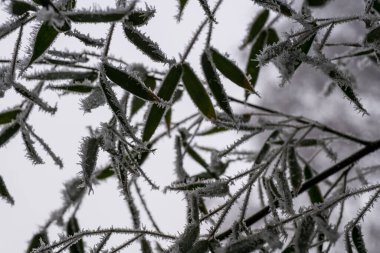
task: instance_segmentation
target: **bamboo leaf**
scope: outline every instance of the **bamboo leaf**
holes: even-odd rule
[[[229,130],[230,129],[222,127],[216,126],[212,127],[208,129],[206,129],[203,131],[198,133],[197,136],[206,136],[219,133],[225,132]]]
[[[48,235],[46,230],[44,230],[38,233],[33,236],[29,243],[28,250],[27,248],[26,253],[31,253],[33,250],[34,249],[39,247],[43,245],[41,245],[41,240],[44,244],[48,244],[49,242]]]
[[[377,42],[380,40],[380,26],[378,26],[368,32],[365,38],[364,42],[369,44]]]
[[[0,147],[2,147],[13,137],[17,134],[20,128],[20,124],[16,122],[13,123],[4,127],[0,132]]]
[[[254,92],[253,86],[251,84],[248,78],[240,69],[236,64],[225,56],[223,55],[215,49],[211,47],[211,50],[213,61],[217,69],[227,78],[239,86],[251,92]]]
[[[296,14],[296,13],[290,6],[290,5],[281,0],[254,0],[254,2],[263,7],[266,8],[270,9],[287,17],[290,17]]]
[[[358,253],[367,253],[367,249],[366,249],[362,233],[361,231],[361,227],[359,225],[355,225],[352,229],[352,240],[356,249],[357,249]]]
[[[271,142],[276,139],[279,134],[279,132],[278,130],[274,130],[267,139],[257,155],[255,160],[255,164],[259,164],[264,160],[270,149]]]
[[[85,94],[90,93],[94,90],[94,86],[85,84],[79,84],[73,83],[75,84],[63,85],[50,85],[46,86],[46,89],[61,91],[67,93],[74,93]]]
[[[315,185],[311,187],[310,187],[308,191],[308,193],[311,203],[315,204],[324,202],[324,199],[318,186],[319,185]],[[313,177],[311,169],[307,163],[304,168],[304,172],[305,180],[308,180],[312,178]]]
[[[72,216],[68,221],[66,225],[66,231],[68,236],[73,235],[78,232],[80,232],[80,228],[77,220],[75,216]],[[82,238],[73,245],[69,248],[70,253],[84,253],[84,246]]]
[[[200,240],[195,243],[194,244],[192,248],[188,251],[185,253],[204,253],[208,252],[209,245],[209,241],[207,240]]]
[[[206,49],[202,54],[201,59],[201,63],[204,74],[206,78],[206,80],[215,99],[222,110],[233,119],[234,118],[232,110],[230,106],[228,97],[220,80],[215,68],[210,51]]]
[[[156,101],[156,102],[160,101],[158,97],[149,89],[145,85],[141,80],[131,74],[116,68],[108,63],[104,62],[103,64],[104,72],[109,79],[118,85],[125,90],[142,99],[149,101]]]
[[[106,103],[105,97],[102,92],[101,88],[97,87],[95,87],[91,93],[85,98],[80,101],[80,105],[84,112],[91,112],[91,110],[96,108]]]
[[[184,8],[185,8],[188,2],[188,0],[177,0],[178,2],[178,12],[176,16],[177,21],[178,23],[181,19],[183,15]]]
[[[11,196],[9,192],[1,175],[0,176],[0,197],[4,199],[7,202],[12,205],[14,205],[14,200],[12,196]]]
[[[87,71],[83,72],[75,71],[43,71],[45,72],[40,72],[32,74],[25,75],[22,77],[24,77],[28,80],[47,80],[51,81],[60,80],[72,79],[79,82],[84,82],[82,81],[87,80],[94,81],[98,76],[97,72],[93,71]]]
[[[91,190],[92,190],[92,176],[95,169],[98,154],[99,146],[99,142],[98,138],[92,137],[87,137],[82,140],[82,143],[80,149],[80,154],[81,160],[80,164],[82,168],[82,172],[83,181],[87,187]]]
[[[293,190],[292,188],[293,193],[297,193],[300,188],[302,184],[303,179],[301,178],[303,177],[302,170],[297,160],[296,152],[295,151],[294,147],[290,146],[289,146],[287,150],[287,159],[290,175],[290,179],[292,186]]]
[[[170,62],[167,58],[165,54],[159,47],[157,43],[152,41],[149,37],[139,31],[127,22],[123,22],[123,29],[128,40],[149,57],[154,61],[166,63]]]
[[[131,11],[129,15],[124,20],[133,26],[142,26],[147,24],[155,15],[156,11],[155,9],[148,6],[147,6],[146,10],[135,10]]]
[[[19,115],[22,111],[20,107],[14,107],[14,108],[3,111],[0,112],[0,125],[9,123],[16,119],[17,115]]]
[[[2,39],[18,28],[23,24],[24,24],[28,17],[29,17],[29,13],[25,13],[24,15],[16,19],[11,19],[7,22],[3,23],[0,27],[0,39]]]
[[[173,65],[169,70],[163,81],[159,90],[158,95],[162,100],[167,101],[171,100],[182,74],[182,69],[181,65]],[[165,111],[165,109],[156,104],[152,104],[149,110],[148,115],[144,128],[142,138],[143,141],[148,141],[154,133],[158,126],[160,122]]]
[[[44,54],[53,43],[54,41],[57,37],[59,33],[56,29],[47,22],[43,22],[45,23],[42,23],[38,30],[34,39],[34,42],[31,51],[32,51],[30,56],[23,70],[25,70]]]
[[[267,42],[268,34],[267,30],[260,32],[257,39],[256,40],[252,46],[249,57],[248,56],[248,61],[246,69],[246,73],[251,77],[250,82],[254,89],[259,75],[260,67],[260,66],[257,60],[257,56],[263,49]]]
[[[29,91],[26,87],[19,83],[15,82],[14,81],[13,86],[17,93],[18,93],[33,103],[37,105],[43,110],[49,113],[53,114],[56,112],[57,108],[56,106],[54,107],[51,106],[41,99],[37,94],[32,91]]]
[[[34,140],[33,142],[28,131],[23,127],[22,127],[21,131],[23,140],[25,145],[27,154],[26,156],[31,160],[33,164],[44,164],[44,162],[35,149],[33,143],[34,145]]]
[[[102,10],[83,10],[79,11],[63,12],[63,14],[71,20],[71,21],[79,23],[96,23],[111,22],[115,22],[120,20],[124,18],[131,10],[131,8],[120,8],[116,9],[108,9],[104,11]]]
[[[165,124],[167,131],[167,132],[170,137],[171,130],[171,126],[172,114],[172,110],[170,107],[166,112],[164,116]]]
[[[10,14],[11,14],[19,16],[24,14],[29,11],[37,11],[37,8],[33,5],[27,2],[22,1],[18,0],[12,0],[9,6],[9,10]]]
[[[111,166],[107,166],[107,167],[97,172],[95,177],[96,177],[97,180],[104,180],[114,175],[115,173],[112,167]]]
[[[265,25],[265,24],[268,19],[269,15],[269,11],[266,9],[264,9],[258,14],[250,25],[248,33],[244,39],[242,45],[240,46],[240,50],[241,49],[245,48],[248,44],[255,40],[255,39],[259,34]]]
[[[132,99],[130,117],[133,117],[146,103],[146,101],[137,97],[134,96]],[[145,85],[152,90],[155,90],[156,86],[156,79],[153,77],[149,76],[148,75],[144,81],[144,83]]]
[[[210,98],[207,93],[202,83],[196,75],[193,70],[187,62],[182,65],[183,69],[183,74],[182,79],[185,87],[193,102],[203,114],[205,116],[210,119],[216,119],[216,114]]]
[[[275,29],[271,28],[268,28],[267,31],[267,39],[266,43],[267,45],[271,45],[278,42],[280,40],[278,35]]]

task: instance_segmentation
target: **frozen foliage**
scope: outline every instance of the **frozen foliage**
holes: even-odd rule
[[[98,118],[97,125],[88,127],[89,133],[82,139],[77,160],[79,174],[63,184],[62,206],[52,212],[30,241],[27,252],[64,252],[79,253],[122,252],[135,245],[144,253],[162,252],[179,253],[308,252],[316,249],[320,252],[343,251],[336,246],[344,239],[347,252],[367,252],[369,236],[365,219],[378,200],[380,189],[375,176],[380,166],[366,157],[380,149],[380,140],[362,138],[363,128],[355,129],[356,135],[341,131],[307,117],[293,115],[252,103],[250,95],[264,85],[260,69],[272,63],[280,73],[279,84],[292,83],[301,66],[319,70],[326,80],[325,97],[338,90],[367,118],[366,97],[359,99],[362,82],[355,71],[370,71],[378,66],[380,54],[380,0],[362,1],[355,15],[339,12],[339,17],[319,15],[323,12],[332,13],[330,0],[247,0],[260,9],[253,17],[240,49],[251,48],[245,56],[245,70],[226,53],[213,46],[213,31],[223,28],[216,20],[223,1],[198,0],[195,6],[205,15],[178,57],[170,59],[161,45],[144,30],[159,13],[156,8],[138,1],[119,0],[102,9],[92,7],[86,2],[86,8],[78,9],[76,0],[38,0],[30,1],[5,1],[9,19],[0,26],[0,40],[17,31],[13,52],[0,62],[0,99],[14,92],[20,100],[0,110],[0,148],[4,148],[17,134],[21,135],[27,158],[36,166],[49,161],[39,154],[41,147],[59,168],[64,168],[64,162],[55,151],[56,142],[44,139],[29,117],[35,106],[53,116],[58,107],[49,105],[56,97],[46,98],[45,90],[67,96],[80,96],[78,108],[88,114],[102,105],[111,114],[110,118]],[[110,177],[116,181],[130,218],[130,227],[118,227],[91,229],[83,227],[77,213],[90,192],[96,192],[98,185],[106,183]],[[165,233],[175,225],[162,223],[163,214],[154,212],[145,196],[149,194],[139,183],[147,185],[158,194],[176,193],[183,196],[181,203],[170,204],[170,211],[182,203],[186,213],[182,227],[175,227],[176,236]],[[142,64],[133,60],[120,58],[112,41],[118,35],[124,42],[133,44],[132,50],[140,50],[152,64]],[[362,23],[361,40],[340,42],[339,28]],[[162,166],[155,163],[155,152],[164,141],[172,141],[173,158]],[[156,170],[172,170],[174,177],[165,179],[165,185],[156,184],[145,164],[149,158]],[[78,51],[53,49],[54,42],[62,36],[70,36],[83,46]],[[13,186],[6,184],[7,174],[0,176],[0,198],[14,206]],[[102,23],[110,29],[100,39],[77,23]],[[358,196],[368,199],[349,220],[344,206]],[[202,31],[207,34],[197,62],[188,61],[189,56],[202,38]],[[190,0],[177,0],[178,10],[175,21],[180,22]],[[178,110],[183,96],[193,102],[187,106],[193,114]],[[56,224],[62,232],[54,242],[48,238]],[[280,98],[265,94],[260,101],[264,104]],[[230,83],[244,95],[239,98],[231,95]],[[102,151],[109,160],[99,167],[98,156]],[[333,55],[333,47],[339,47],[340,55]],[[363,168],[360,163],[361,158],[367,164],[372,166]],[[116,235],[124,241],[115,245]],[[166,27],[162,27],[162,37],[167,35]],[[62,129],[52,129],[57,134],[62,134]],[[212,143],[209,136],[219,136]],[[28,50],[23,55],[24,42]],[[325,98],[314,96],[323,103]]]

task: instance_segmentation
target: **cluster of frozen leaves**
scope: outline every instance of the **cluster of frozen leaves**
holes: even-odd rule
[[[254,17],[239,49],[250,48],[244,71],[230,56],[212,46],[212,31],[218,24],[215,14],[223,0],[218,1],[212,9],[207,0],[198,0],[200,10],[204,12],[205,18],[178,59],[168,57],[154,40],[141,31],[157,13],[153,6],[141,7],[137,1],[118,0],[114,8],[103,9],[76,9],[76,0],[36,0],[31,1],[13,0],[4,2],[12,19],[0,26],[0,40],[13,32],[19,31],[11,60],[0,62],[0,98],[12,89],[24,99],[21,103],[0,112],[0,147],[4,146],[20,132],[25,145],[26,156],[35,164],[45,163],[34,144],[38,142],[55,163],[62,169],[63,162],[36,132],[27,120],[34,106],[53,115],[59,109],[43,100],[43,88],[55,91],[62,95],[81,95],[80,109],[88,113],[105,104],[112,113],[112,117],[89,131],[89,135],[83,138],[79,150],[80,175],[64,185],[62,207],[53,212],[39,232],[33,236],[27,252],[64,252],[88,252],[84,242],[87,236],[98,236],[99,242],[91,248],[89,252],[118,252],[134,243],[140,243],[142,252],[153,253],[152,242],[156,242],[156,252],[188,253],[205,252],[231,253],[260,251],[305,252],[313,248],[328,251],[342,235],[339,231],[341,219],[334,223],[332,213],[343,214],[343,207],[337,211],[338,204],[343,206],[346,199],[370,192],[375,192],[356,217],[344,227],[347,251],[352,252],[352,245],[359,252],[367,252],[359,223],[378,198],[379,184],[369,184],[366,175],[376,172],[379,166],[363,169],[357,168],[358,176],[347,179],[348,173],[359,159],[380,148],[380,142],[369,142],[331,128],[309,119],[296,117],[248,103],[249,94],[258,95],[256,89],[261,68],[272,62],[280,72],[282,85],[289,82],[302,64],[308,64],[321,71],[361,113],[368,114],[355,91],[356,84],[352,75],[324,51],[337,25],[353,22],[365,22],[367,29],[364,41],[340,58],[366,57],[378,64],[380,37],[379,19],[380,1],[372,0],[363,2],[363,11],[357,16],[318,18],[313,16],[313,8],[329,8],[329,0],[304,0],[299,10],[290,2],[282,0],[253,0],[261,9]],[[144,171],[143,164],[161,139],[173,136],[174,142],[176,179],[163,192],[173,191],[184,194],[187,205],[187,222],[179,236],[168,235],[159,228],[145,201],[138,184],[141,178],[155,190],[160,188]],[[88,191],[93,191],[97,184],[103,183],[110,177],[115,178],[131,213],[133,228],[115,228],[92,230],[82,230],[75,215]],[[162,64],[164,71],[158,71],[134,62],[127,62],[109,55],[110,42],[115,33],[115,25],[121,25],[126,40],[154,62]],[[245,133],[224,148],[199,146],[193,143],[201,138],[233,131]],[[362,149],[338,163],[330,145],[341,139],[363,145]],[[96,51],[71,52],[53,49],[53,43],[59,36],[70,36]],[[197,73],[195,66],[186,60],[207,23],[209,27],[205,47],[200,56],[201,73]],[[174,123],[172,119],[172,109],[186,94],[192,100],[196,113]],[[93,38],[90,31],[80,31],[72,27],[77,23],[109,23],[109,33],[103,38]],[[26,56],[19,54],[24,26],[35,24]],[[311,165],[320,152],[331,158],[333,165],[321,173]],[[298,23],[299,28],[280,37],[276,25],[277,19]],[[243,149],[244,144],[261,134],[268,136],[261,148],[255,151]],[[47,230],[54,222],[62,227],[63,232],[58,241],[49,242]],[[0,196],[11,204],[16,203],[0,175]],[[323,195],[319,184],[329,177],[344,171]],[[245,92],[245,98],[240,100],[230,96],[226,90],[227,85],[235,86]],[[293,200],[304,192],[309,193],[308,205],[298,208]],[[125,242],[119,246],[107,245],[109,239],[116,234],[126,235]],[[110,162],[106,167],[99,167],[96,162],[99,152],[108,153]],[[140,217],[141,209],[147,213],[153,229],[142,228]],[[196,174],[184,163],[186,157],[191,159],[204,171]],[[178,23],[182,17],[189,0],[178,0]],[[263,208],[258,212],[248,216],[254,195],[260,200],[253,204]],[[249,112],[238,114],[231,103],[245,104]],[[233,212],[233,224],[225,232],[220,228],[227,223],[227,215]],[[349,180],[367,185],[355,190],[346,187]],[[249,168],[239,171],[231,169],[234,164],[242,162]],[[209,208],[210,198],[223,201],[217,207]],[[35,80],[39,82],[31,91],[23,84]],[[314,150],[316,154],[306,158],[308,148]],[[259,227],[256,223],[265,217],[265,226]],[[145,111],[143,119],[137,119],[138,111]],[[169,241],[165,250],[161,245],[164,239]],[[47,66],[36,72],[37,65]],[[159,134],[160,125],[164,125],[165,130]],[[136,204],[135,199],[140,199],[142,206]],[[339,46],[354,45],[346,42]],[[239,206],[239,211],[234,210],[233,206]]]

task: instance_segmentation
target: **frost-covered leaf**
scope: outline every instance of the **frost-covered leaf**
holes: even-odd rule
[[[202,83],[196,75],[193,70],[187,62],[182,65],[183,71],[182,79],[186,89],[191,98],[194,103],[203,114],[205,116],[210,119],[216,119],[216,114],[210,98],[207,93]]]
[[[145,54],[151,58],[154,61],[166,63],[171,62],[167,58],[165,54],[160,48],[157,43],[153,41],[147,36],[125,21],[123,24],[123,29],[128,40],[132,43]]]
[[[29,245],[26,251],[26,253],[31,253],[33,250],[34,249],[39,247],[43,245],[41,245],[41,240],[44,244],[48,244],[49,242],[48,235],[46,230],[44,230],[39,232],[33,236],[29,243]]]
[[[8,7],[9,9],[10,14],[16,15],[19,16],[24,14],[29,11],[37,11],[37,8],[33,5],[27,2],[18,0],[12,0]]]
[[[73,235],[78,232],[80,232],[80,229],[79,224],[76,217],[74,216],[67,221],[66,228],[67,235]],[[78,240],[76,243],[69,247],[69,249],[70,253],[84,253],[84,245],[83,240]]]
[[[1,175],[0,176],[0,197],[4,199],[7,202],[12,205],[14,205],[14,200],[12,196],[11,196],[9,192]]]
[[[1,129],[0,134],[0,147],[2,147],[13,137],[17,134],[20,128],[20,124],[16,122],[9,124]]]
[[[31,47],[31,53],[25,65],[24,70],[30,66],[45,53],[52,44],[57,37],[59,33],[54,27],[47,22],[43,22],[36,33],[33,44]]]
[[[270,149],[271,142],[275,140],[279,134],[279,132],[278,130],[274,130],[267,139],[262,147],[258,153],[255,160],[255,164],[260,164],[264,160],[268,153]]]
[[[290,180],[292,185],[292,190],[294,194],[297,194],[302,184],[303,180],[303,175],[302,170],[298,162],[296,154],[294,147],[290,146],[289,146],[287,150],[287,161],[289,169],[290,176]]]
[[[111,22],[115,22],[120,20],[124,18],[131,10],[131,8],[116,8],[118,9],[96,10],[80,10],[67,12],[63,12],[64,15],[68,17],[71,21],[81,23],[94,23]]]
[[[33,142],[28,131],[25,127],[22,127],[21,133],[22,135],[22,139],[23,139],[27,154],[27,158],[31,160],[33,164],[44,164],[44,162],[40,156],[35,149],[34,144],[34,140]]]
[[[215,126],[216,127],[212,127],[208,129],[206,129],[198,133],[197,136],[206,136],[214,134],[221,133],[228,131],[229,129],[223,127]]]
[[[87,46],[90,46],[100,48],[104,46],[104,39],[99,39],[93,38],[88,34],[84,34],[80,32],[75,29],[72,29],[72,30],[65,33],[65,35],[71,36],[76,38]]]
[[[28,80],[42,80],[51,81],[60,80],[73,79],[74,81],[83,82],[84,80],[88,80],[93,81],[98,77],[97,72],[93,71],[44,71],[42,72],[35,72],[37,73],[22,75]]]
[[[359,253],[366,253],[368,252],[365,245],[363,237],[361,230],[361,228],[359,225],[355,225],[352,229],[351,236],[352,234],[352,240],[356,249],[358,252]]]
[[[22,110],[20,107],[16,107],[2,111],[0,111],[0,125],[5,124],[7,124],[11,122],[16,119],[17,115],[19,115]]]
[[[133,117],[146,103],[146,101],[135,96],[133,96],[131,104],[130,117]],[[152,90],[155,90],[156,86],[156,79],[153,77],[149,76],[148,75],[144,81],[144,83],[145,85]]]
[[[85,98],[80,101],[80,103],[81,109],[82,109],[86,112],[92,112],[90,111],[106,103],[106,101],[101,89],[99,87],[95,87],[89,95]]]
[[[94,86],[90,85],[77,83],[72,83],[74,84],[64,85],[50,85],[46,86],[46,90],[47,89],[64,92],[65,93],[70,93],[85,94],[90,93],[94,90]]]
[[[33,91],[29,91],[26,87],[19,83],[15,82],[14,81],[13,86],[17,93],[18,93],[33,103],[37,105],[43,110],[49,113],[53,114],[56,112],[57,108],[56,106],[54,107],[51,106],[44,101],[35,93]]]
[[[108,63],[104,62],[103,64],[104,72],[109,79],[118,85],[125,90],[137,96],[142,99],[150,101],[159,101],[159,99],[150,89],[146,87],[144,83],[136,77],[130,73],[128,73],[113,66]]]
[[[378,26],[373,29],[369,31],[365,37],[365,38],[364,42],[369,44],[374,43],[378,43],[380,40],[380,26]]]
[[[202,53],[201,60],[201,64],[203,72],[206,78],[206,80],[215,99],[222,110],[233,119],[233,113],[229,103],[229,100],[224,88],[221,82],[212,59],[211,52],[207,49]]]
[[[257,16],[256,15],[248,30],[248,33],[244,39],[242,45],[240,46],[240,50],[241,49],[245,48],[248,44],[255,40],[255,39],[261,31],[263,28],[269,16],[269,12],[267,9],[263,9]]]
[[[248,61],[246,69],[246,73],[251,77],[250,82],[253,87],[255,87],[259,74],[260,70],[260,66],[257,60],[257,56],[263,49],[267,42],[268,33],[265,29],[264,31],[260,32],[257,38],[251,48],[250,55],[249,53]]]
[[[188,2],[188,0],[177,0],[178,4],[178,12],[176,16],[177,22],[179,22],[182,18],[184,9],[186,6]]]
[[[308,252],[311,242],[313,238],[313,234],[315,225],[313,218],[309,216],[305,216],[298,225],[297,228],[295,235],[294,242],[294,248],[296,253],[299,253]]]
[[[254,0],[254,2],[263,7],[272,10],[281,14],[287,17],[290,17],[296,14],[296,12],[291,8],[289,4],[282,0]]]
[[[318,186],[319,185],[314,185],[308,189],[308,193],[311,203],[315,204],[318,203],[323,203],[324,201],[324,199]],[[304,168],[304,172],[305,180],[308,180],[312,178],[312,173],[311,169],[307,163]]]
[[[227,78],[239,86],[251,92],[254,92],[253,86],[251,84],[248,78],[233,61],[229,59],[214,48],[211,48],[211,50],[213,61],[217,69]]]
[[[26,13],[24,15],[20,17],[15,19],[11,19],[0,26],[0,39],[2,39],[18,28],[23,24],[24,24],[27,19],[30,16],[28,15],[30,14]]]
[[[136,9],[130,12],[128,16],[125,19],[125,21],[134,26],[141,26],[146,25],[149,21],[151,19],[155,16],[156,10],[153,8],[148,6],[147,5],[146,10]]]
[[[82,143],[80,149],[80,154],[81,160],[80,164],[82,168],[81,172],[83,177],[83,181],[87,187],[91,190],[92,190],[92,180],[93,172],[94,172],[97,160],[99,147],[99,139],[94,137],[87,137],[82,140]]]
[[[169,70],[162,83],[157,94],[162,100],[166,101],[170,101],[172,98],[175,90],[181,77],[182,73],[182,66],[177,64],[172,66]],[[154,133],[158,126],[161,121],[163,115],[165,111],[165,109],[156,104],[152,104],[149,110],[148,114],[144,128],[142,137],[143,141],[148,141]]]

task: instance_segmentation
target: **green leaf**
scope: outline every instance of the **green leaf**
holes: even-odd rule
[[[145,10],[134,10],[126,17],[125,21],[134,26],[142,26],[147,24],[149,20],[153,18],[155,15],[156,10],[147,6],[147,9]]]
[[[229,59],[213,48],[211,48],[211,50],[213,61],[217,69],[227,78],[239,86],[251,92],[255,92],[254,91],[253,87],[247,77],[234,62]]]
[[[111,166],[107,166],[107,167],[97,172],[95,178],[98,180],[104,180],[114,175],[115,173],[112,167]]]
[[[265,24],[268,19],[269,15],[269,11],[266,9],[264,9],[257,15],[251,24],[249,28],[249,31],[245,38],[244,37],[243,43],[240,47],[240,49],[243,49],[244,48],[256,38],[265,25]]]
[[[24,68],[24,70],[27,68],[44,54],[44,53],[52,44],[57,37],[59,33],[56,29],[47,22],[43,22],[37,31],[32,48],[32,52],[30,58],[29,58],[27,63]]]
[[[201,59],[201,63],[204,74],[206,78],[206,80],[215,99],[222,110],[233,119],[234,117],[232,110],[230,106],[228,97],[220,80],[217,72],[216,71],[211,55],[210,51],[206,49],[202,54]]]
[[[95,11],[91,10],[87,10],[68,12],[63,12],[63,14],[71,20],[71,21],[79,23],[96,23],[111,22],[115,22],[120,20],[124,18],[131,10],[130,8],[119,8],[117,9],[109,9],[105,11],[101,11],[97,10]]]
[[[320,7],[326,4],[329,0],[308,0],[306,1],[309,6],[316,7]]]
[[[4,199],[7,202],[12,205],[14,205],[14,200],[12,196],[10,194],[1,175],[0,176],[0,197]]]
[[[193,70],[187,62],[182,65],[183,69],[183,74],[182,79],[185,87],[193,102],[203,114],[205,116],[210,119],[216,119],[216,114],[210,98],[207,93],[202,83],[196,75]]]
[[[136,77],[113,66],[105,62],[103,63],[104,71],[105,73],[108,78],[115,83],[125,90],[142,99],[150,101],[159,101],[159,99],[151,90],[147,88],[143,82]]]
[[[364,41],[369,44],[372,43],[378,42],[380,39],[380,26],[378,26],[376,27],[367,33],[367,34]]]
[[[75,216],[74,216],[70,218],[66,225],[66,231],[69,236],[81,231],[77,220]],[[84,253],[84,246],[82,238],[73,245],[69,248],[70,253]]]
[[[323,203],[324,201],[324,199],[318,186],[319,185],[314,185],[308,189],[308,193],[310,201],[314,204],[319,203]],[[305,180],[308,180],[312,178],[313,176],[311,169],[307,163],[304,168],[304,172]]]
[[[2,39],[14,31],[22,25],[28,20],[29,14],[30,13],[26,13],[20,17],[10,19],[6,22],[0,25],[0,39]]]
[[[49,242],[48,235],[46,230],[44,230],[34,235],[29,243],[28,249],[27,249],[26,253],[31,253],[34,248],[37,248],[41,246],[40,242],[41,240],[46,244],[50,243]]]
[[[214,21],[212,22],[216,22],[215,17],[214,17],[212,12],[207,1],[208,0],[198,0],[198,1],[200,4],[205,13],[209,20]]]
[[[264,0],[255,0],[255,4],[256,3],[264,7],[270,9],[287,17],[291,17],[291,16],[296,14],[296,12],[291,8],[289,4],[286,3],[281,0],[270,0],[272,1]]]
[[[132,99],[130,117],[133,117],[145,104],[145,100],[143,100],[139,98],[134,96]],[[153,77],[149,76],[148,75],[144,81],[144,83],[145,85],[152,90],[154,90],[156,87],[156,79]]]
[[[46,89],[61,91],[67,93],[67,92],[74,93],[86,94],[92,92],[94,88],[93,86],[84,84],[70,84],[68,85],[50,85],[46,86]]]
[[[22,111],[21,108],[17,107],[14,107],[14,108],[3,111],[0,112],[0,125],[9,123],[16,119],[17,115]]]
[[[123,29],[128,40],[149,57],[154,61],[166,63],[170,62],[167,58],[165,54],[159,47],[157,43],[152,41],[149,37],[139,31],[128,23],[124,21],[123,25]]]
[[[12,124],[5,126],[0,132],[0,147],[2,147],[13,137],[17,134],[20,129],[20,125],[17,123],[12,123]]]
[[[363,237],[360,226],[356,224],[352,229],[352,238],[354,245],[358,252],[359,253],[367,253],[367,249],[366,249]]]
[[[182,18],[184,9],[188,2],[188,0],[177,0],[178,2],[178,15],[177,13],[176,17],[178,23],[181,19]]]
[[[23,1],[17,0],[12,0],[9,6],[9,10],[11,14],[19,16],[24,14],[29,11],[37,11],[37,8],[29,3]]]
[[[186,148],[187,152],[193,160],[203,167],[203,168],[208,169],[209,167],[209,166],[205,160],[204,160],[200,154],[189,145],[188,144],[184,138],[180,138],[182,139],[182,145]]]
[[[173,65],[169,70],[162,83],[157,95],[164,101],[170,101],[172,97],[180,79],[182,74],[182,69],[181,65]],[[143,141],[147,141],[151,138],[158,126],[160,122],[165,111],[165,108],[160,107],[159,105],[153,104],[149,110],[148,115],[144,128],[142,138]]]
[[[290,146],[289,146],[287,150],[287,161],[289,169],[290,175],[290,179],[292,186],[293,193],[297,194],[302,184],[303,178],[302,180],[303,176],[302,170],[297,160],[296,152],[295,151],[294,147]]]
[[[145,238],[142,238],[140,242],[141,242],[141,252],[144,253],[153,253],[153,251],[149,241]]]
[[[190,250],[185,253],[204,253],[208,252],[208,248],[209,242],[208,240],[200,240],[195,243],[194,244]]]
[[[278,42],[279,41],[279,37],[275,29],[271,28],[268,28],[267,31],[267,38],[266,45],[271,45]]]
[[[260,67],[260,66],[257,60],[257,55],[263,50],[265,45],[266,45],[268,34],[267,30],[260,32],[257,39],[256,40],[252,46],[249,57],[248,56],[248,61],[247,65],[246,70],[247,75],[249,75],[251,79],[250,81],[252,86],[255,87],[259,75]]]

